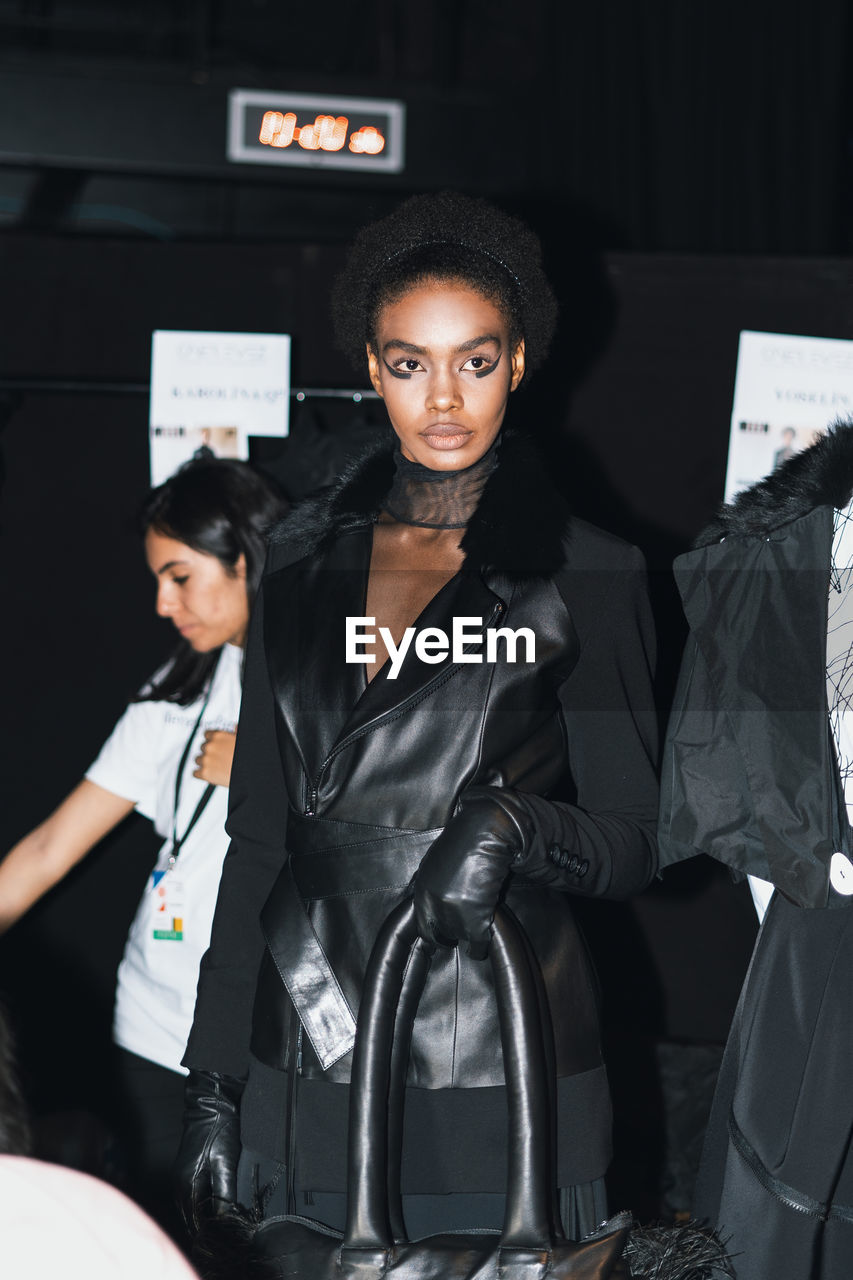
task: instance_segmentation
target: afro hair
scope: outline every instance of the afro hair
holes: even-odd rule
[[[546,356],[556,322],[557,304],[542,267],[540,242],[529,226],[485,201],[449,191],[412,197],[387,216],[364,227],[355,239],[345,267],[335,283],[332,300],[336,339],[357,370],[364,371],[366,345],[373,345],[380,307],[405,295],[413,287],[429,279],[459,281],[475,289],[497,305],[508,321],[513,343],[524,338],[527,373],[540,366]]]

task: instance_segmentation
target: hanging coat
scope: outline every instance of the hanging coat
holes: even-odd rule
[[[775,884],[729,1036],[702,1158],[694,1212],[717,1226],[735,1260],[739,1280],[846,1280],[853,1269],[853,898],[837,892],[829,878],[833,852],[851,853],[851,840],[828,716],[826,688],[827,609],[835,508],[845,508],[853,493],[853,425],[838,425],[828,436],[736,499],[675,565],[690,632],[664,750],[660,836],[661,866],[706,851],[739,874],[754,874]]]

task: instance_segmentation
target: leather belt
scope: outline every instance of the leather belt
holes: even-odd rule
[[[306,903],[311,900],[373,890],[404,889],[410,882],[424,854],[440,832],[441,828],[422,831],[307,817],[291,812],[288,821],[286,844],[290,855],[260,914],[261,927],[272,958],[323,1070],[327,1069],[353,1049],[356,1021],[311,921]]]

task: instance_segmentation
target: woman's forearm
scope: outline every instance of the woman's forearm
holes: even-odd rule
[[[52,814],[17,843],[0,863],[0,933],[5,932],[78,863],[100,839],[116,826],[134,807],[132,802],[84,779],[61,803]]]

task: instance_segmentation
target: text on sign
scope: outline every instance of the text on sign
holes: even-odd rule
[[[340,151],[347,142],[349,119],[345,116],[317,115],[313,123],[298,127],[296,113],[290,112],[266,111],[263,117],[258,139],[261,144],[279,148],[288,148],[294,141],[304,150]],[[364,126],[352,132],[348,141],[348,148],[351,152],[377,155],[384,149],[386,139],[374,126]]]

